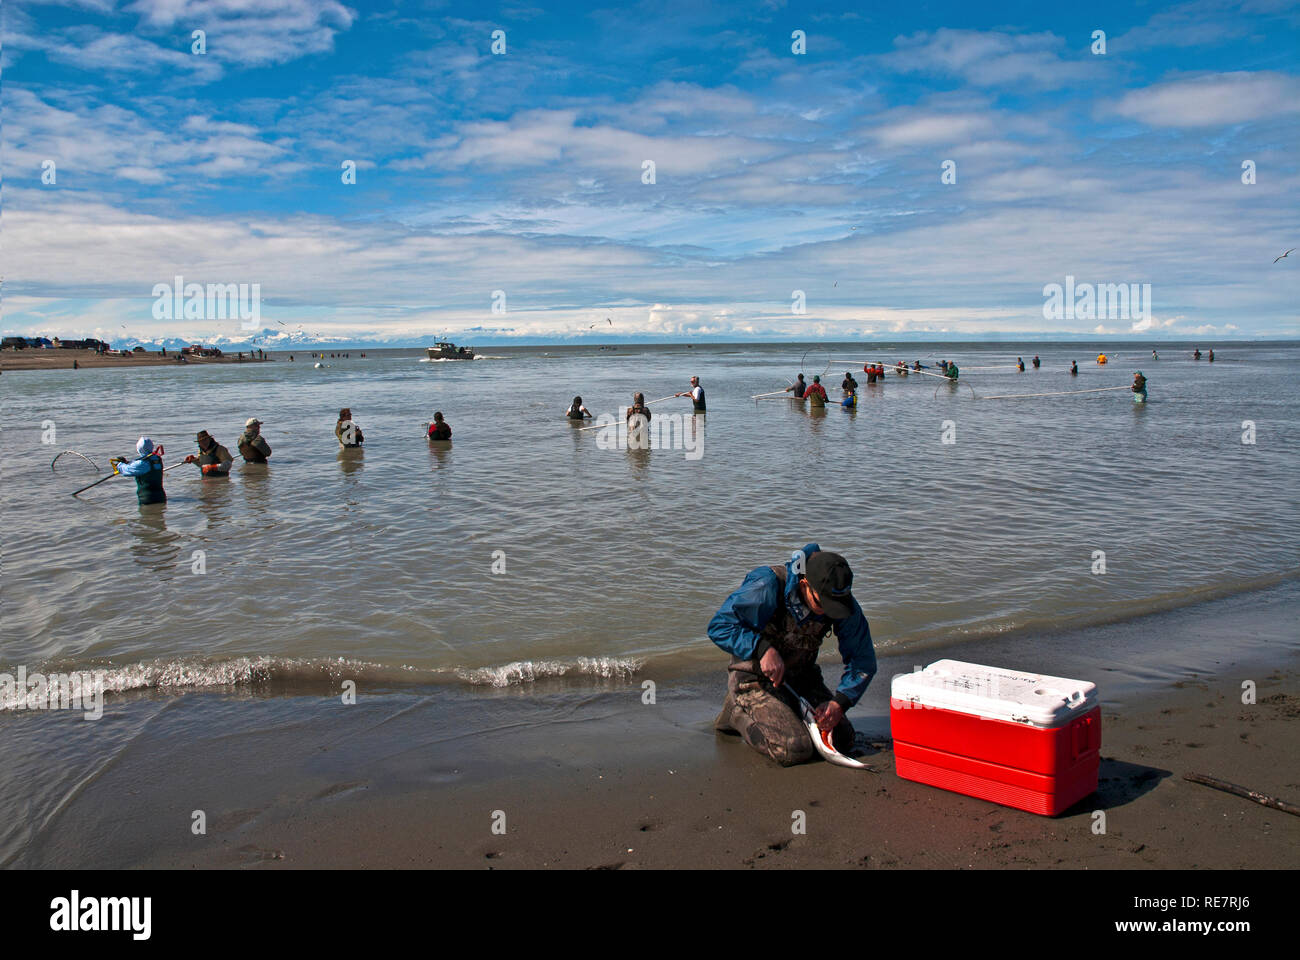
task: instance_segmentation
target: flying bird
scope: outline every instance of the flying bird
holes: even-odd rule
[[[594,326],[598,325],[599,321],[590,325],[589,324],[589,329],[593,328]],[[606,322],[612,326],[612,321],[610,318],[606,318]]]
[[[1274,260],[1273,263],[1275,263],[1288,256],[1290,252],[1294,252],[1293,251],[1298,248],[1292,248]]]

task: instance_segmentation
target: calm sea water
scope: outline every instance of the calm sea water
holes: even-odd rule
[[[559,673],[627,677],[650,657],[687,666],[718,661],[704,628],[721,601],[753,565],[781,561],[809,539],[844,554],[881,649],[1121,619],[1297,575],[1299,526],[1297,344],[1222,344],[1215,364],[1190,360],[1191,346],[1127,347],[1105,367],[1094,362],[1101,345],[954,344],[491,348],[476,362],[420,362],[421,351],[358,351],[316,370],[305,352],[262,365],[5,373],[0,458],[4,471],[3,669],[107,669],[111,689],[303,681],[345,673],[400,683],[506,684]],[[188,465],[167,473],[167,505],[139,508],[131,480],[114,479],[75,499],[67,495],[94,473],[53,473],[49,462],[60,449],[79,450],[99,463],[131,452],[140,433],[165,445],[168,464],[194,450],[193,433],[204,428],[231,448],[247,417],[258,416],[275,451],[270,467],[236,466],[229,481],[205,481]],[[704,380],[708,419],[692,421],[686,399],[655,404],[657,415],[678,414],[696,449],[616,450],[561,418],[574,393],[596,414],[614,414],[639,389],[651,400],[687,388],[692,373]],[[833,397],[845,370],[856,369],[863,401],[856,412],[749,398],[784,386],[800,370],[824,375]],[[868,388],[862,372],[837,358],[957,359],[962,386],[916,375]],[[1150,403],[1136,406],[1125,391],[1018,399],[986,398],[1126,385],[1139,368],[1149,377]],[[368,439],[362,457],[341,457],[332,430],[341,406],[349,406]],[[452,446],[436,450],[422,436],[435,409],[454,426]],[[1019,374],[1013,362],[1038,353],[1044,366]]]

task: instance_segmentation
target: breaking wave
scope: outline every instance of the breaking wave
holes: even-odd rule
[[[549,678],[568,677],[628,681],[644,662],[634,658],[602,657],[556,660],[516,661],[495,667],[436,669],[386,665],[344,658],[285,658],[260,656],[214,661],[197,658],[146,662],[123,666],[82,665],[62,667],[25,668],[25,687],[19,687],[16,666],[0,671],[0,711],[13,710],[34,695],[34,683],[48,684],[51,678],[66,678],[71,674],[101,676],[105,694],[156,690],[162,692],[191,690],[272,687],[278,692],[335,691],[344,680],[388,687],[412,687],[421,685],[459,683],[474,686],[508,687],[524,685]]]
[[[489,685],[495,687],[503,687],[527,684],[542,679],[574,675],[606,679],[629,680],[644,662],[634,658],[600,657],[594,658],[580,657],[573,660],[540,660],[516,661],[502,666],[470,669],[459,669],[454,672],[463,681],[476,686]]]

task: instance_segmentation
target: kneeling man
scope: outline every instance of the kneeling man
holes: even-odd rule
[[[726,699],[714,727],[722,732],[736,732],[751,746],[784,766],[805,762],[816,753],[811,736],[801,720],[797,700],[787,685],[815,707],[819,728],[832,732],[832,743],[843,753],[852,749],[854,730],[843,714],[862,697],[878,667],[866,617],[851,593],[852,573],[845,559],[810,542],[784,566],[765,566],[754,569],[724,603],[708,625],[708,637],[731,656]],[[816,661],[823,639],[834,628],[845,670],[833,695],[826,686]]]

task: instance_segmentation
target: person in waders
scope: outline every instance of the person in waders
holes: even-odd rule
[[[707,631],[712,642],[731,655],[725,701],[714,725],[719,732],[738,734],[747,744],[783,766],[806,762],[817,752],[808,729],[801,720],[797,701],[788,686],[814,706],[819,729],[830,732],[837,751],[848,752],[853,746],[854,730],[844,713],[861,699],[878,668],[867,620],[851,592],[852,571],[841,555],[822,550],[817,543],[809,543],[784,566],[763,566],[752,570],[711,619]],[[826,687],[816,658],[825,636],[834,629],[845,670],[834,694]]]
[[[786,388],[784,392],[792,392],[795,399],[803,399],[808,388],[803,373],[797,374],[797,382]]]
[[[809,399],[810,407],[824,407],[828,398],[825,389],[821,384],[819,375],[815,375],[811,387],[810,385],[804,395]]]
[[[698,376],[692,376],[690,380],[691,387],[689,391],[675,394],[677,398],[689,396],[692,400],[693,406],[693,412],[697,414],[702,414],[706,413],[705,393],[702,387]]]
[[[244,431],[237,440],[237,448],[246,462],[263,464],[267,463],[272,451],[268,443],[260,433],[261,421],[255,418],[249,418],[246,422]]]
[[[161,456],[162,447],[156,450],[152,440],[147,437],[140,437],[136,445],[137,458],[130,460],[123,457],[113,458],[112,463],[117,474],[134,477],[137,484],[137,497],[139,505],[165,503],[167,499],[163,484],[164,465]]]
[[[204,429],[196,434],[196,442],[200,452],[196,455],[192,454],[187,456],[184,462],[198,464],[203,477],[228,477],[233,463],[233,458],[228,449],[221,445]]]
[[[1134,380],[1131,389],[1134,394],[1140,396],[1142,401],[1147,401],[1147,381],[1144,375],[1139,371],[1134,374]]]
[[[1078,375],[1077,361],[1072,361],[1072,364],[1069,373],[1074,376]]]
[[[574,397],[571,406],[566,410],[565,415],[568,419],[578,421],[584,420],[592,417],[591,412],[587,409],[583,403],[582,397],[579,395]]]
[[[630,427],[634,417],[642,417],[647,425],[652,417],[652,413],[648,409],[642,392],[636,392],[634,396],[632,405],[627,408],[625,418]]]
[[[360,427],[353,422],[350,408],[341,408],[334,432],[341,448],[359,448],[364,442],[364,435]]]
[[[434,413],[434,420],[430,424],[428,428],[427,437],[430,441],[450,441],[452,438],[452,431],[450,425],[446,423],[442,412],[440,411]]]
[[[637,391],[634,395],[632,405],[627,409],[625,417],[627,444],[627,449],[650,450],[651,442],[649,426],[653,414],[648,409],[643,393]]]

